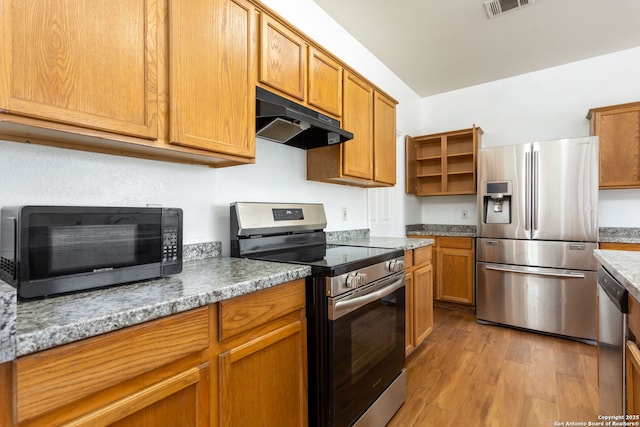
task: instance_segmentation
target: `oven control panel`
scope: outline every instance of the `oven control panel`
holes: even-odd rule
[[[326,295],[333,297],[364,286],[388,276],[404,271],[405,265],[403,256],[374,264],[336,276],[325,278],[326,288]]]

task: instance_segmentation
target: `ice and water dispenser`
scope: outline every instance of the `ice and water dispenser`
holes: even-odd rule
[[[511,208],[512,186],[510,181],[497,181],[495,182],[485,182],[482,191],[482,197],[483,202],[482,211],[482,217],[483,223],[490,224],[511,224]]]

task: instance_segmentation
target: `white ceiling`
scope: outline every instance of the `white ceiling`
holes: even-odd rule
[[[640,46],[640,0],[536,0],[530,5],[488,20],[482,0],[313,0],[398,76],[420,96],[428,96],[618,51]]]

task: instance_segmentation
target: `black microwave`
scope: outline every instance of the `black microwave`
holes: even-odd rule
[[[16,288],[19,298],[34,298],[150,279],[180,273],[182,269],[182,210],[178,208],[148,207],[29,206],[3,207],[0,211],[0,278]]]

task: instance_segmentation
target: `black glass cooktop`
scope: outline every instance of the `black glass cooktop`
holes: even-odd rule
[[[403,256],[405,252],[401,249],[378,248],[336,245],[318,245],[260,255],[251,256],[251,258],[270,261],[309,265],[312,267],[313,274],[319,274],[333,276],[342,274],[384,261]]]

